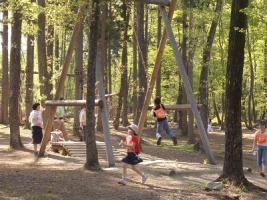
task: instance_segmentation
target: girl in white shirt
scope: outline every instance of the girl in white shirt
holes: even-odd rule
[[[42,115],[40,111],[40,103],[35,103],[34,105],[33,103],[32,109],[33,109],[31,113],[30,112],[29,121],[31,123],[32,133],[32,141],[34,149],[34,155],[36,156],[38,155],[37,146],[37,145],[41,143],[43,136],[42,130],[43,128],[43,122]]]

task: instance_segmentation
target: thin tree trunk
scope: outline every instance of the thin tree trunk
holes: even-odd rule
[[[188,75],[191,86],[193,89],[193,60],[194,56],[193,43],[194,38],[193,37],[193,19],[192,0],[190,0],[189,3],[189,36],[188,61]],[[195,143],[194,130],[194,116],[192,111],[189,111],[188,114],[189,119],[188,128],[188,143],[193,144]]]
[[[124,0],[123,9],[124,27],[124,37],[122,55],[122,83],[121,87],[123,87],[122,91],[123,96],[123,100],[122,102],[123,106],[122,113],[122,125],[126,127],[128,124],[129,126],[128,115],[128,87],[129,89],[128,82],[128,69],[127,71],[128,65],[128,57],[127,59],[128,53],[128,49],[127,45],[128,39],[128,30],[130,15],[130,7],[129,2],[128,4],[126,0]]]
[[[46,94],[48,99],[52,99],[52,92],[53,88],[52,79],[53,72],[54,56],[54,27],[53,25],[49,25],[48,27],[47,42],[47,73],[45,79],[45,94]]]
[[[247,29],[247,46],[249,62],[250,80],[249,90],[248,103],[248,129],[251,130],[253,129],[253,122],[252,124],[253,119],[253,115],[252,110],[253,104],[252,99],[253,101],[254,85],[254,81],[255,77],[254,72],[254,68],[252,58],[251,48],[250,39],[249,29]]]
[[[47,59],[46,48],[45,25],[45,14],[43,10],[42,10],[38,17],[38,25],[39,29],[38,30],[37,41],[38,59],[39,78],[40,86],[40,95],[43,97],[45,94],[45,77],[47,74]],[[45,8],[45,0],[37,0],[38,5],[43,9]]]
[[[157,49],[159,46],[162,33],[162,19],[159,8],[158,9],[157,14],[158,12],[158,18],[157,33]],[[162,97],[161,96],[161,68],[160,66],[159,71],[156,84],[156,96]]]
[[[95,96],[96,68],[97,43],[98,37],[98,25],[99,21],[100,5],[99,0],[92,0],[92,7],[89,25],[90,31],[88,40],[89,42],[89,47],[95,47],[93,48],[89,48],[88,56],[87,79],[87,84],[86,113],[87,122],[85,134],[86,142],[86,160],[85,167],[86,169],[97,170],[100,168],[98,160],[98,152],[96,147],[95,128],[95,106],[94,108]]]
[[[1,107],[0,112],[1,110],[0,117],[0,123],[7,124],[9,123],[8,110],[9,87],[9,72],[8,53],[8,22],[7,24],[8,16],[8,9],[7,11],[4,4],[3,18],[3,24],[2,43],[2,86]]]
[[[145,97],[145,93],[147,89],[147,81],[146,72],[145,68],[146,68],[145,64],[146,52],[146,46],[144,36],[144,2],[140,1],[138,1],[137,3],[136,1],[137,9],[137,35],[138,41],[137,43],[139,51],[138,53],[139,57],[138,64],[138,68],[139,86],[137,108],[136,119],[139,119],[143,105],[143,104]],[[134,121],[139,121],[137,120],[136,120]]]
[[[81,25],[81,29],[77,38],[77,43],[75,51],[75,98],[76,100],[80,100],[83,99],[83,87],[84,83],[83,76],[83,25]],[[79,120],[79,116],[80,108],[78,107],[75,108],[74,127],[73,125],[74,133],[75,135],[79,136],[79,126],[80,128]]]
[[[215,11],[215,15],[212,21],[212,22],[207,39],[207,41],[204,47],[203,54],[203,62],[200,77],[199,91],[200,97],[200,104],[203,104],[203,109],[201,113],[202,117],[202,120],[204,124],[205,129],[207,129],[208,125],[208,78],[209,64],[211,55],[211,51],[216,31],[217,26],[222,8],[222,0],[217,0]]]
[[[244,63],[245,32],[236,30],[237,27],[243,30],[247,28],[247,18],[244,12],[240,12],[240,10],[245,9],[248,5],[248,0],[233,0],[232,2],[231,19],[230,23],[229,40],[228,57],[226,77],[226,110],[225,123],[226,127],[225,136],[225,152],[223,169],[222,178],[228,178],[234,185],[239,186],[247,183],[243,172],[242,139],[241,116],[241,107],[242,85],[242,79]]]
[[[21,57],[20,53],[21,49],[21,33],[22,17],[20,8],[15,8],[17,9],[13,11],[13,24],[11,32],[11,41],[12,45],[10,55],[10,80],[12,80],[10,83],[10,87],[9,112],[10,120],[10,146],[15,149],[19,149],[19,148],[23,147],[20,136],[20,131],[19,124],[20,126],[19,108],[19,104],[20,86],[21,82],[20,78],[21,64]]]
[[[25,124],[26,128],[30,129],[30,124],[28,119],[31,111],[32,111],[33,97],[33,81],[34,63],[34,36],[32,35],[28,35],[27,38],[27,55],[26,74],[26,85],[25,83],[26,89],[25,103],[26,105],[26,119]]]
[[[60,66],[60,62],[59,51],[59,37],[57,33],[55,35],[55,39],[54,43],[55,42],[54,46],[55,46],[54,50],[55,51],[54,53],[55,57],[54,61],[55,59],[55,65],[54,63],[55,67],[55,70],[58,71]]]
[[[133,19],[133,34],[132,38],[133,42],[133,73],[132,77],[133,93],[132,97],[133,105],[134,123],[136,124],[138,123],[137,112],[137,100],[138,102],[137,95],[137,89],[138,85],[137,74],[137,37],[136,39],[137,31],[137,25],[136,8],[136,3],[134,4]]]

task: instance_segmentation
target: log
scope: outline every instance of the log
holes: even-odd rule
[[[142,0],[140,1],[144,1],[144,3],[150,4],[154,4],[164,6],[170,6],[170,4],[171,0]]]
[[[191,110],[191,108],[192,108],[190,104],[178,104],[176,105],[164,105],[166,111],[167,110],[175,110],[180,111],[184,110],[182,111],[187,110]],[[152,109],[154,106],[155,105],[149,105],[148,109]],[[203,104],[198,104],[197,106],[199,109],[202,105]]]
[[[81,106],[86,105],[86,100],[49,100],[45,101],[45,106]],[[95,106],[101,106],[102,104],[102,100],[98,99],[96,99],[95,102]]]

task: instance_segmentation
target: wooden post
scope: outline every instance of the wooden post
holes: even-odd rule
[[[198,110],[196,102],[194,97],[193,94],[190,82],[186,72],[184,64],[177,45],[171,26],[170,21],[167,15],[165,8],[161,5],[160,8],[162,14],[163,20],[165,24],[169,40],[174,52],[179,71],[180,71],[181,77],[183,81],[188,100],[191,105],[192,111],[194,115],[199,129],[200,137],[204,147],[204,149],[208,157],[209,161],[212,164],[216,164],[215,159],[210,147],[208,140],[207,134],[207,130],[205,130],[200,114]]]
[[[99,108],[100,110],[101,117],[103,129],[105,144],[106,142],[106,152],[107,158],[109,165],[109,167],[111,167],[115,166],[115,160],[114,158],[112,146],[110,138],[109,119],[108,113],[107,110],[107,104],[105,96],[104,86],[103,79],[103,73],[101,63],[101,57],[99,54],[101,50],[102,49],[98,48],[96,60],[96,80],[98,83],[97,85],[100,99],[103,103],[101,107]]]
[[[152,94],[155,83],[157,79],[158,74],[161,62],[161,57],[162,59],[163,54],[167,39],[167,36],[166,29],[164,29],[158,49],[158,50],[154,67],[149,85],[147,89],[145,98],[141,113],[138,124],[138,131],[139,139],[140,139],[144,127],[144,123],[147,115],[147,112]],[[169,9],[169,13],[168,15],[171,21],[173,15],[176,5],[177,0],[172,0]]]
[[[55,98],[57,100],[59,100],[62,91],[64,87],[64,84],[68,70],[71,60],[74,49],[76,45],[77,37],[81,28],[81,24],[83,23],[85,16],[85,11],[87,7],[88,6],[84,5],[82,6],[81,6],[78,12],[78,20],[75,25],[74,29],[69,46],[66,57],[64,62],[63,67],[56,91]],[[40,149],[39,154],[39,156],[43,156],[45,151],[46,146],[48,142],[50,133],[52,129],[52,125],[54,117],[56,111],[56,107],[54,106],[52,107],[47,108],[47,121],[45,125],[44,135],[42,140]]]

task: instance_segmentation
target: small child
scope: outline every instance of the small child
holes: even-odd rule
[[[38,155],[37,146],[37,145],[41,143],[43,136],[42,130],[43,128],[43,121],[42,116],[40,110],[40,103],[35,103],[34,105],[33,103],[32,109],[33,109],[31,113],[30,112],[29,121],[31,123],[32,133],[32,141],[34,149],[34,155],[36,156]]]
[[[120,144],[121,146],[126,148],[127,150],[127,155],[122,159],[123,165],[122,179],[121,179],[118,183],[122,185],[126,185],[127,183],[126,178],[127,172],[127,168],[131,168],[134,171],[139,175],[141,176],[141,181],[143,185],[146,181],[148,177],[143,173],[140,170],[136,165],[141,162],[144,161],[136,155],[139,153],[139,140],[137,135],[138,127],[134,124],[130,124],[132,125],[128,126],[128,133],[125,141],[121,141]]]
[[[259,124],[259,131],[258,129],[255,133],[255,137],[253,143],[252,152],[256,151],[254,150],[256,149],[257,163],[260,168],[260,175],[263,177],[265,177],[265,173],[267,172],[267,134],[265,125],[265,121],[261,120]],[[256,145],[257,146],[257,150],[256,147]]]
[[[169,125],[167,119],[164,105],[162,104],[161,103],[160,97],[156,97],[154,100],[153,114],[155,118],[156,116],[157,122],[156,135],[157,141],[157,145],[160,145],[161,143],[162,136],[161,135],[161,129],[165,130],[167,135],[172,139],[173,143],[173,145],[177,145],[177,139],[175,135],[174,135],[172,131],[169,127]]]

